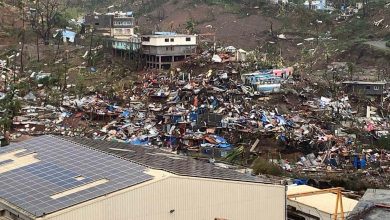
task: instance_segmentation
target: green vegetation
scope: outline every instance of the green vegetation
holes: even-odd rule
[[[386,46],[389,47],[390,47],[390,40],[386,42]]]
[[[253,166],[252,166],[254,174],[258,175],[259,174],[267,174],[277,176],[282,175],[283,171],[281,167],[262,158],[258,158],[253,162]]]
[[[376,146],[381,149],[383,149],[390,150],[390,135],[386,135],[388,136],[384,136],[380,137],[378,141],[377,142]]]
[[[244,158],[245,149],[244,146],[239,146],[241,147],[234,148],[225,158],[228,162],[233,163],[235,163],[239,161],[242,163]]]
[[[20,110],[21,108],[21,104],[20,100],[17,99],[15,95],[14,89],[12,87],[12,91],[7,93],[4,98],[0,100],[0,110],[3,111],[2,116],[0,119],[0,131],[4,133],[10,130],[12,124],[12,120],[17,114]]]
[[[186,29],[190,34],[194,33],[195,28],[196,24],[194,20],[190,19],[191,20],[186,21]]]

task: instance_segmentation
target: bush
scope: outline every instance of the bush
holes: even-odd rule
[[[386,42],[386,46],[389,47],[390,47],[390,40]]]
[[[262,158],[257,158],[253,163],[252,167],[253,169],[254,174],[258,175],[259,174],[267,174],[271,175],[280,176],[282,173],[282,168],[277,165],[266,160]]]
[[[385,135],[387,136],[383,136],[378,139],[375,145],[379,148],[382,149],[390,150],[390,135]]]

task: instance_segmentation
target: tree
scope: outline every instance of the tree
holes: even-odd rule
[[[22,28],[18,35],[18,37],[21,41],[21,46],[20,61],[21,71],[19,72],[23,73],[24,69],[24,59],[23,61],[24,56],[25,40],[25,18],[26,20],[25,11],[25,3],[23,0],[19,0],[17,3],[17,7],[20,12],[22,15]],[[14,75],[15,77],[15,73],[14,71]],[[15,78],[14,79],[15,81]]]
[[[190,33],[188,34],[192,34],[193,33],[195,28],[195,24],[194,20],[190,19],[191,20],[187,20],[185,29]]]
[[[12,122],[14,117],[18,114],[21,108],[21,104],[19,100],[15,97],[13,88],[12,91],[8,92],[4,98],[0,100],[0,109],[5,112],[4,113],[0,119],[0,128],[3,133],[8,132],[11,128]]]
[[[60,9],[61,4],[61,0],[36,0],[34,5],[35,9],[34,15],[32,17],[32,21],[31,23],[36,33],[43,39],[45,44],[48,45],[52,30],[54,27],[58,22],[59,11]]]

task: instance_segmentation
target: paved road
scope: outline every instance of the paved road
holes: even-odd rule
[[[388,47],[386,46],[386,42],[384,41],[369,41],[364,43],[375,47],[376,47],[376,48],[390,52],[390,47]]]

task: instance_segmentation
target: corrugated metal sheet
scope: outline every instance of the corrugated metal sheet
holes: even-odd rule
[[[246,220],[259,219],[280,220],[285,219],[285,190],[284,186],[280,186],[250,183],[234,182],[230,181],[171,176],[165,179],[140,187],[136,187],[131,190],[125,191],[115,196],[98,199],[93,202],[58,212],[48,216],[42,219],[59,220],[87,220],[91,219],[96,220],[169,220],[214,220],[214,218],[222,218],[230,220]]]

